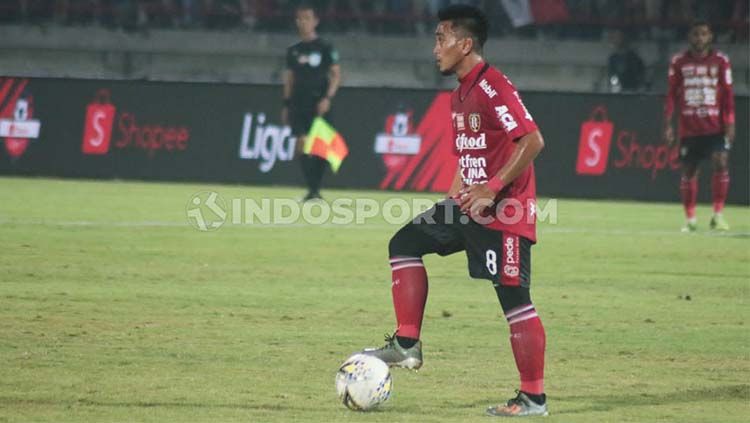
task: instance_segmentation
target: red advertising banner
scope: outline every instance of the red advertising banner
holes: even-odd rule
[[[578,154],[576,169],[577,175],[602,175],[606,172],[613,131],[613,123],[609,120],[606,108],[602,105],[595,107],[591,114],[590,119],[582,123],[580,132]]]
[[[112,133],[112,129],[116,110],[115,106],[111,103],[109,90],[102,89],[97,92],[95,99],[87,106],[86,112],[82,150],[83,154],[100,155],[106,154],[109,150]]]

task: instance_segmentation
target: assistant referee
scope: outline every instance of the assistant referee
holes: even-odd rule
[[[303,147],[313,119],[317,116],[323,116],[326,120],[330,120],[328,115],[332,101],[338,89],[341,76],[338,53],[330,43],[318,37],[316,29],[320,19],[312,5],[302,2],[295,10],[295,21],[301,41],[289,47],[286,52],[286,68],[284,72],[282,123],[291,126],[292,132],[297,138],[297,150],[299,154],[302,171],[308,190],[302,201],[321,199],[320,190],[323,175],[328,162],[320,157],[303,154]]]

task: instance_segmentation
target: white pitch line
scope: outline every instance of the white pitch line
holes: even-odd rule
[[[750,237],[750,232],[699,232],[691,234],[683,234],[678,231],[654,230],[595,229],[568,227],[549,227],[543,225],[537,229],[540,234],[578,234],[612,236],[643,236],[648,235],[671,236],[701,236],[734,238],[745,237]],[[161,221],[121,221],[117,222],[105,221],[82,221],[24,220],[6,220],[0,219],[0,225],[39,226],[84,227],[161,228],[184,228],[199,231],[196,227],[187,222]],[[217,229],[208,232],[213,232],[240,229],[265,229],[298,228],[348,229],[375,230],[396,229],[404,223],[388,224],[379,223],[375,224],[336,224],[332,223],[316,224],[301,223],[281,224],[244,224],[236,225],[229,222]]]

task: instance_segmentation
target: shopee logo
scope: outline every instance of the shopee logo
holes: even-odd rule
[[[100,90],[97,94],[95,100],[88,105],[84,127],[84,132],[82,150],[83,154],[101,155],[106,154],[109,150],[115,113],[115,107],[110,101],[109,90]]]
[[[580,133],[578,155],[576,167],[576,173],[580,175],[601,175],[605,173],[607,167],[613,132],[613,123],[608,119],[606,109],[602,106],[598,106],[592,112],[590,119],[582,124]]]

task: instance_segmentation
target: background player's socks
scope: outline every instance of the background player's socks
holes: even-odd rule
[[[511,333],[510,338],[512,348],[521,381],[521,391],[527,394],[540,395],[544,394],[544,362],[546,342],[545,330],[532,304],[527,304],[511,309],[505,314],[509,324]]]
[[[680,183],[680,188],[682,200],[686,216],[689,219],[695,219],[695,210],[697,202],[698,188],[697,176],[689,179],[683,176]]]
[[[713,209],[715,214],[719,214],[722,212],[727,197],[730,179],[729,174],[726,170],[721,172],[714,172],[712,178]]]
[[[428,281],[426,272],[421,257],[390,257],[390,262],[392,270],[392,294],[398,327],[397,335],[404,338],[419,339],[421,327],[428,290]],[[403,347],[407,348],[399,338],[399,344]]]

